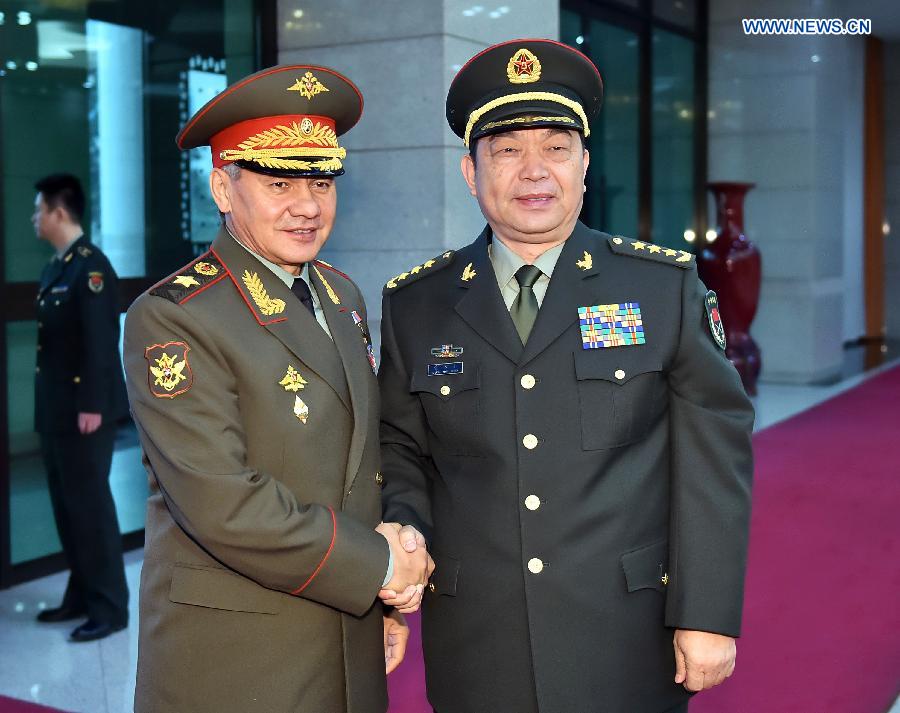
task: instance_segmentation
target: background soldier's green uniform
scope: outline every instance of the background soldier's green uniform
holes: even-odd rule
[[[108,481],[117,422],[128,413],[119,349],[119,307],[116,275],[106,256],[83,235],[60,257],[54,257],[43,270],[37,300],[38,340],[35,385],[35,429],[40,435],[51,500],[59,537],[71,571],[62,608],[84,612],[89,618],[117,626],[126,624],[128,597],[116,511]],[[86,436],[78,431],[79,412],[102,414],[101,428]]]

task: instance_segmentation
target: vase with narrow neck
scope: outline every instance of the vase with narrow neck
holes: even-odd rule
[[[761,256],[756,246],[747,239],[744,233],[744,202],[746,194],[756,184],[736,182],[712,182],[707,184],[715,199],[717,216],[716,236],[711,241],[707,241],[697,255],[699,275],[707,287],[717,293],[720,311],[726,334],[726,354],[737,370],[748,394],[754,395],[761,364],[760,350],[748,331],[758,308],[761,280]]]

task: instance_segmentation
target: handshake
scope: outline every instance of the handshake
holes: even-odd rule
[[[425,586],[435,567],[433,560],[427,551],[424,536],[411,526],[402,526],[398,523],[382,523],[375,530],[387,540],[393,556],[393,570],[392,579],[380,590],[378,597],[387,605],[392,606],[404,614],[417,611],[421,602]]]

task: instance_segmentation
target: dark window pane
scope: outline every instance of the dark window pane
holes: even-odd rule
[[[693,229],[694,193],[694,138],[695,116],[693,71],[694,67],[693,57],[694,45],[689,39],[657,29],[653,34],[652,88],[652,135],[652,191],[652,241],[679,249],[687,247],[684,238],[685,230]]]
[[[635,33],[607,23],[591,20],[586,41],[588,54],[599,69],[604,82],[604,104],[599,116],[594,122],[588,142],[590,157],[584,215],[585,222],[593,228],[635,237],[638,229],[639,58],[638,38]]]
[[[653,5],[653,13],[656,18],[665,20],[683,27],[687,29],[694,29],[696,25],[696,19],[697,9],[696,0],[654,0]]]

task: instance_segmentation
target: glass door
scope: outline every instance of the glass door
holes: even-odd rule
[[[191,156],[178,153],[173,138],[189,114],[221,87],[259,67],[257,33],[261,14],[271,16],[273,3],[245,0],[202,0],[173,3],[135,3],[119,0],[96,3],[66,3],[32,0],[0,1],[0,319],[0,586],[63,566],[34,419],[34,384],[38,326],[34,304],[40,272],[52,255],[49,246],[36,238],[30,219],[34,209],[35,181],[49,174],[63,172],[78,176],[87,196],[83,230],[108,257],[120,278],[120,301],[123,312],[137,295],[203,249],[196,232],[210,221],[208,198],[192,201]],[[134,424],[127,420],[118,426],[110,480],[125,546],[142,543],[147,483]]]
[[[604,84],[603,108],[591,127],[591,134],[587,141],[590,161],[582,220],[592,228],[626,236],[637,236],[639,223],[639,143],[640,109],[639,73],[640,63],[638,32],[595,19],[583,19],[579,14],[564,9],[561,13],[561,41],[579,49],[590,57],[600,70]]]

